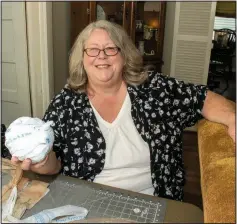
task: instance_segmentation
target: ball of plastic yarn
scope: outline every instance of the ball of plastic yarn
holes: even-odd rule
[[[52,148],[54,141],[54,134],[53,130],[51,126],[54,122],[45,122],[38,118],[24,117],[20,117],[10,124],[6,131],[5,136],[5,144],[12,156],[16,156],[20,161],[22,161],[28,158],[31,159],[33,164],[40,162],[45,159],[45,158]]]

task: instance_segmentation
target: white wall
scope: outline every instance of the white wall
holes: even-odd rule
[[[54,58],[53,56],[54,76],[54,94],[58,93],[64,86],[66,83],[67,78],[69,73],[68,70],[68,62],[70,46],[70,2],[53,2],[52,7],[52,13],[53,19],[52,17],[53,29],[53,52]]]
[[[49,2],[26,2],[26,9],[27,31],[28,58],[30,79],[32,108],[33,114],[32,116],[42,118],[54,94],[53,59],[53,52],[52,29],[52,2],[48,1]]]

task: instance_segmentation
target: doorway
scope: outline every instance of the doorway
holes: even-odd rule
[[[209,88],[213,91],[223,96],[232,101],[236,102],[236,11],[235,2],[218,2],[216,9],[212,42],[213,46],[211,51],[211,55],[209,67],[208,84]]]

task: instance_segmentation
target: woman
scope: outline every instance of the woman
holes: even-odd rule
[[[55,144],[52,151],[43,162],[32,166],[29,159],[22,162],[22,168],[43,174],[53,174],[61,172],[65,175],[144,193],[156,195],[177,200],[182,200],[183,196],[184,174],[182,158],[182,134],[184,128],[194,125],[202,116],[209,120],[227,125],[232,138],[235,139],[235,112],[227,100],[220,96],[207,90],[207,86],[189,84],[145,70],[142,65],[142,57],[126,33],[120,26],[106,21],[101,20],[90,24],[80,33],[73,47],[70,57],[70,76],[67,86],[58,94],[54,98],[45,114],[43,121],[54,121]],[[17,158],[12,158],[13,162],[18,163]]]

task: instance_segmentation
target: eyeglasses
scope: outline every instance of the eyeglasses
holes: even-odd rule
[[[99,55],[101,51],[103,51],[105,55],[110,56],[115,56],[120,50],[120,48],[118,47],[108,47],[104,49],[92,48],[88,48],[84,49],[84,50],[88,56],[93,57],[95,57]]]

